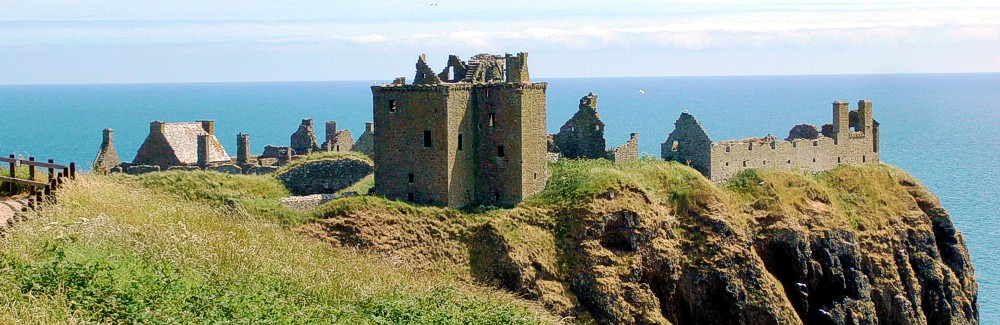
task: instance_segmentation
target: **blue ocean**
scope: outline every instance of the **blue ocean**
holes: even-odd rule
[[[940,197],[964,237],[973,257],[980,286],[979,298],[982,324],[1000,324],[1000,259],[996,253],[1000,243],[1000,73],[980,74],[934,74],[628,78],[534,79],[548,82],[548,132],[553,133],[576,111],[579,99],[591,91],[598,95],[599,112],[606,125],[608,146],[615,146],[627,141],[630,132],[639,132],[641,152],[656,156],[679,114],[686,110],[696,116],[714,140],[763,136],[770,133],[784,139],[792,125],[809,122],[817,126],[831,121],[831,101],[848,100],[853,110],[859,99],[872,99],[875,119],[880,122],[882,161],[901,167],[918,178]],[[235,155],[236,133],[250,133],[253,153],[260,153],[266,144],[286,145],[302,118],[314,118],[317,125],[333,119],[341,129],[348,129],[357,137],[372,118],[371,84],[388,80],[320,82],[55,85],[0,85],[0,153],[76,162],[89,168],[101,143],[101,129],[114,128],[115,144],[122,159],[131,161],[148,132],[150,121],[178,122],[208,119],[216,121],[215,132],[231,155]]]

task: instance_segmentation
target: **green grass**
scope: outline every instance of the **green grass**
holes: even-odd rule
[[[509,295],[469,285],[432,271],[411,268],[349,250],[345,250],[296,234],[266,215],[249,213],[218,202],[247,203],[239,195],[265,200],[284,193],[270,186],[270,179],[201,172],[151,174],[144,177],[82,175],[59,192],[58,203],[27,219],[0,239],[0,323],[264,323],[429,324],[514,324],[552,322],[549,315]]]
[[[11,192],[6,182],[0,185],[0,197],[14,196],[29,193],[36,188],[30,186],[17,184],[13,187],[15,191]],[[29,180],[29,166],[22,165],[15,167],[15,178]],[[36,168],[35,181],[47,181],[48,177],[46,169],[40,168]],[[0,172],[0,176],[4,176],[9,177],[9,164],[3,162],[3,170]]]
[[[311,218],[311,214],[288,208],[281,204],[278,199],[291,196],[290,192],[276,179],[268,175],[235,175],[211,171],[166,171],[168,172],[149,173],[138,176],[116,175],[116,177],[135,178],[138,183],[147,188],[215,206],[226,207],[251,215],[286,224],[297,223]]]
[[[651,197],[661,199],[663,203],[676,207],[694,199],[719,192],[706,178],[690,167],[674,162],[655,160],[642,160],[627,162],[614,162],[602,159],[592,160],[562,159],[550,165],[551,175],[544,191],[528,201],[533,203],[563,207],[579,206],[595,196],[611,189],[634,188],[645,192]]]
[[[371,158],[361,153],[355,152],[316,152],[318,153],[313,153],[301,159],[294,160],[287,164],[277,169],[273,174],[274,176],[280,175],[295,167],[311,161],[341,159],[352,159],[364,161],[371,165],[374,164]]]

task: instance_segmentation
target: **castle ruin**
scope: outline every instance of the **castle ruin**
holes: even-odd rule
[[[428,65],[423,54],[418,59],[413,84],[406,84],[405,78],[398,78],[391,84],[372,86],[374,126],[379,131],[374,138],[375,185],[374,193],[388,198],[420,203],[457,207],[473,203],[510,206],[543,189],[549,176],[546,158],[546,83],[530,81],[527,63],[527,52],[502,56],[480,53],[466,62],[453,55],[440,73],[435,73]]]
[[[675,123],[675,129],[661,146],[661,158],[687,164],[715,182],[725,181],[745,168],[768,168],[790,170],[796,169],[817,173],[844,164],[852,165],[879,162],[879,123],[873,119],[871,100],[860,100],[857,110],[851,111],[846,101],[833,102],[833,123],[824,126],[821,136],[809,131],[809,126],[795,126],[786,141],[779,141],[773,136],[740,140],[713,142],[694,116],[686,112],[682,113]]]
[[[559,133],[550,136],[551,140],[548,150],[570,159],[595,159],[604,158],[615,161],[629,161],[638,159],[638,133],[632,133],[628,142],[610,150],[606,149],[605,130],[605,125],[597,112],[597,95],[591,92],[589,94],[581,98],[578,111],[561,127]]]

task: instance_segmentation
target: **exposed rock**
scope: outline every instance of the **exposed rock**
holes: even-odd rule
[[[327,158],[301,163],[282,172],[276,176],[294,195],[331,194],[347,187],[372,173],[373,167],[370,162],[352,157],[345,157],[341,158]]]
[[[790,172],[758,171],[760,178],[750,178],[739,188],[748,198],[740,199],[716,186],[690,168],[674,164],[644,170],[648,177],[681,177],[659,189],[638,188],[617,183],[581,202],[564,205],[526,204],[481,218],[448,209],[415,207],[363,197],[342,206],[331,203],[325,219],[307,230],[338,245],[358,247],[404,261],[423,261],[423,266],[444,264],[467,267],[474,280],[508,289],[526,298],[536,300],[558,315],[605,324],[978,324],[977,286],[971,261],[961,236],[936,198],[911,177],[891,167],[873,165],[841,167],[816,178]],[[879,193],[861,198],[857,193]]]

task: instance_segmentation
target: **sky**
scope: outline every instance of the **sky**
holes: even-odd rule
[[[329,80],[389,80],[398,76],[412,77],[417,56],[425,52],[433,69],[442,70],[450,53],[467,58],[479,53],[528,53],[532,77],[602,77],[985,72],[1000,72],[1000,1],[632,1],[567,1],[509,0],[489,2],[440,0],[276,1],[0,0],[0,84],[201,82]]]

